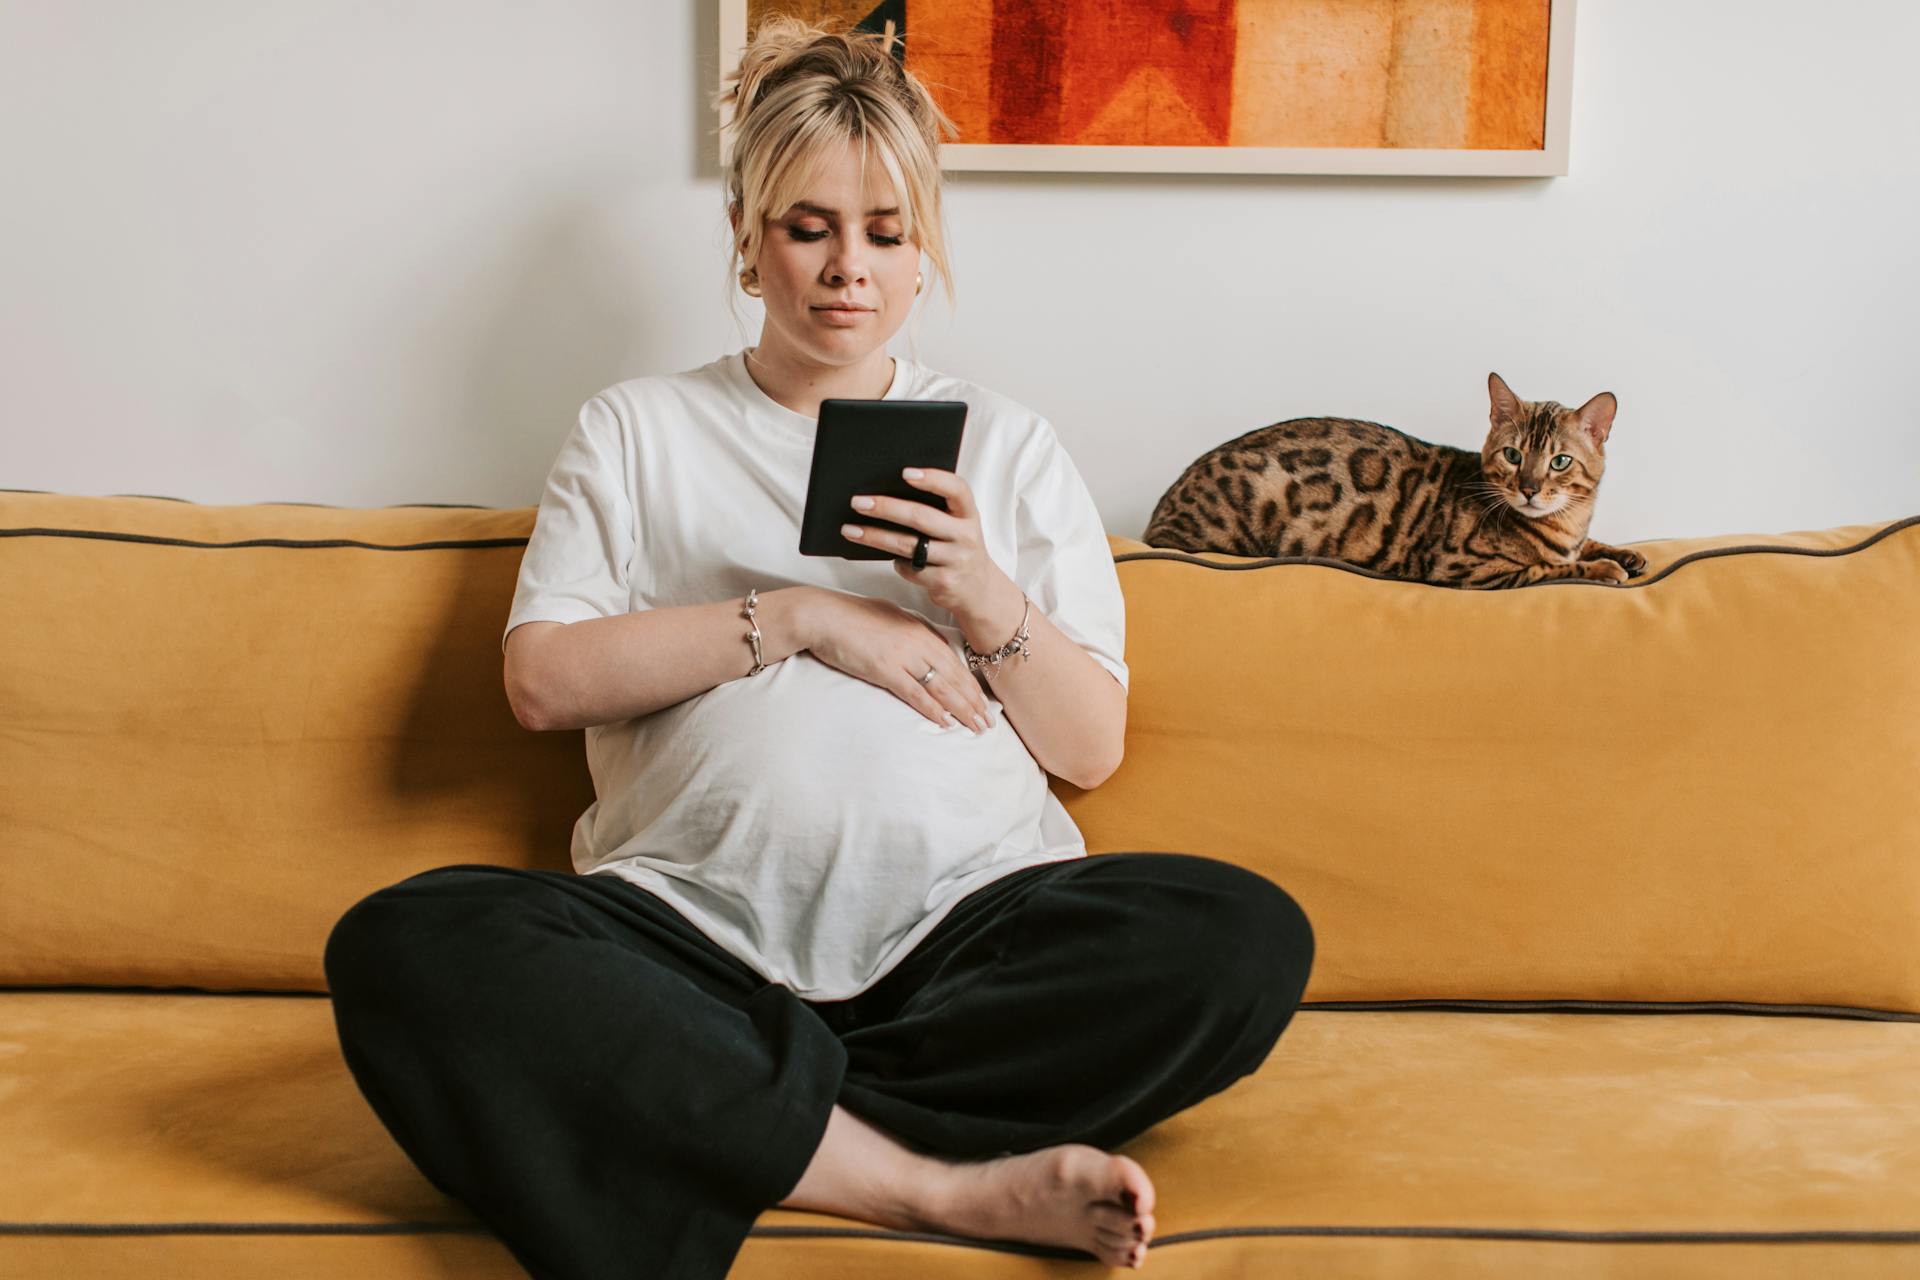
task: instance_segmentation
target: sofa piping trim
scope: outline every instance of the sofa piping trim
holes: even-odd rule
[[[1920,1243],[1920,1231],[1902,1230],[1865,1231],[1821,1230],[1764,1232],[1589,1231],[1525,1228],[1412,1226],[1325,1226],[1224,1227],[1177,1232],[1155,1237],[1149,1250],[1222,1238],[1310,1236],[1353,1237],[1406,1237],[1644,1243],[1759,1242],[1769,1243],[1830,1242]],[[808,1238],[837,1236],[913,1240],[1044,1256],[1086,1259],[1081,1252],[1003,1242],[960,1239],[936,1234],[793,1226],[751,1228],[750,1236]]]
[[[1808,1016],[1896,1022],[1920,1022],[1920,1013],[1841,1005],[1723,1001],[1616,1001],[1567,998],[1528,1000],[1431,997],[1388,1000],[1305,1000],[1298,1006],[1301,1010],[1336,1013],[1389,1011],[1599,1013],[1650,1015],[1704,1013],[1755,1016]],[[165,996],[330,998],[329,992],[300,988],[207,988],[177,985],[0,983],[0,994],[131,994]]]
[[[255,987],[241,988],[211,988],[183,985],[71,983],[0,983],[0,992],[39,994],[128,994],[169,996],[330,998],[329,991],[304,988]]]
[[[1154,1239],[1153,1250],[1217,1239],[1310,1236],[1556,1241],[1591,1243],[1920,1243],[1920,1230],[1684,1231],[1588,1231],[1518,1228],[1409,1226],[1327,1226],[1226,1227],[1171,1233]],[[0,1223],[0,1236],[313,1235],[454,1234],[492,1236],[484,1225],[415,1222],[355,1224],[216,1222],[170,1223]],[[917,1242],[980,1251],[1086,1261],[1084,1252],[1056,1247],[882,1229],[790,1226],[754,1226],[748,1231],[748,1238],[779,1239],[843,1238]]]
[[[232,549],[262,547],[281,547],[299,549],[321,549],[351,547],[382,551],[407,551],[453,549],[477,549],[524,546],[530,541],[527,537],[437,540],[408,544],[377,544],[355,539],[309,539],[263,538],[221,542],[109,531],[36,527],[0,528],[0,537],[64,537],[212,549]]]
[[[1457,1012],[1530,1012],[1613,1013],[1649,1015],[1703,1013],[1741,1014],[1755,1016],[1815,1016],[1891,1022],[1920,1022],[1920,1013],[1840,1005],[1722,1001],[1618,1001],[1573,999],[1507,1000],[1434,997],[1430,998],[1368,1001],[1301,1001],[1299,1010],[1350,1012],[1422,1010]]]
[[[354,547],[392,551],[495,548],[527,545],[529,538],[450,539],[408,544],[377,544],[354,539],[295,539],[267,538],[220,542],[96,530],[24,527],[0,529],[0,537],[73,537],[214,549],[272,546],[307,549]],[[1686,564],[1724,556],[1763,553],[1837,557],[1865,550],[1894,533],[1920,525],[1920,514],[1890,523],[1857,543],[1839,548],[1809,548],[1760,543],[1708,549],[1686,554],[1651,576],[1622,583],[1559,578],[1525,585],[1530,588],[1558,586],[1643,587],[1661,580]],[[1114,554],[1114,564],[1148,560],[1173,560],[1211,569],[1234,571],[1292,565],[1309,565],[1330,568],[1378,580],[1446,590],[1463,589],[1396,577],[1342,561],[1317,556],[1269,557],[1231,564],[1201,559],[1194,553],[1166,548]],[[419,504],[395,504],[406,507],[460,507],[478,510],[506,510],[460,504]],[[327,504],[283,503],[250,505],[289,505],[323,507]],[[27,490],[0,490],[4,492],[42,492]]]
[[[1645,587],[1668,576],[1682,566],[1698,561],[1737,554],[1765,553],[1836,557],[1864,550],[1894,533],[1920,525],[1920,514],[1890,523],[1853,545],[1835,548],[1811,548],[1759,543],[1705,549],[1682,556],[1653,575],[1621,583],[1576,579],[1545,580],[1509,590],[1554,586]],[[1317,556],[1265,557],[1242,563],[1224,563],[1202,559],[1195,553],[1168,549],[1116,553],[1114,563],[1160,559],[1180,561],[1211,569],[1228,570],[1260,569],[1282,565],[1317,565],[1380,580],[1447,590],[1463,590],[1456,587],[1396,577],[1339,560]]]
[[[0,1222],[0,1235],[77,1235],[81,1236],[275,1234],[304,1235],[467,1234],[491,1234],[486,1227],[475,1224],[415,1222],[365,1223],[233,1222],[181,1222],[103,1223],[69,1222],[32,1223]]]
[[[292,501],[269,501],[246,504],[203,504],[194,500],[170,496],[127,493],[102,495],[108,497],[130,497],[175,502],[191,505],[303,506],[330,509],[350,509],[335,504]],[[496,510],[502,509],[477,504],[420,502],[389,504],[380,509],[405,508],[409,507]],[[0,493],[24,493],[66,497],[92,495],[74,495],[58,491],[0,487]],[[368,509],[361,506],[352,509]]]

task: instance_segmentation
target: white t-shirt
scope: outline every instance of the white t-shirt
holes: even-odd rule
[[[735,640],[741,676],[646,716],[586,728],[585,743],[596,799],[575,823],[570,854],[577,873],[614,873],[658,894],[728,953],[810,1001],[846,999],[879,981],[969,892],[1024,867],[1086,855],[1085,842],[988,686],[995,722],[985,733],[935,724],[896,696],[800,651],[748,678],[753,656],[744,615]],[[712,603],[803,583],[890,600],[926,619],[960,654],[963,637],[952,616],[884,561],[802,556],[797,548],[816,421],[772,400],[752,381],[740,352],[683,373],[625,380],[588,399],[549,473],[505,628],[538,619],[567,623],[645,609]],[[960,399],[970,405],[957,466],[981,507],[985,547],[995,562],[1067,637],[1084,648],[1126,688],[1124,601],[1103,525],[1082,477],[1045,419],[1005,397],[898,357],[886,399]]]

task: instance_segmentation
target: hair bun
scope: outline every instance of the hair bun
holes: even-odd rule
[[[884,33],[858,29],[850,23],[819,24],[777,11],[764,17],[751,33],[730,85],[715,98],[715,106],[731,104],[736,135],[745,116],[788,76],[808,72],[826,72],[846,76],[878,71],[891,72],[889,78],[902,83],[906,78],[893,50],[904,42],[891,20],[887,21]]]

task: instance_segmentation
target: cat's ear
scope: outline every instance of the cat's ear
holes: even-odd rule
[[[1516,425],[1520,422],[1520,401],[1497,372],[1490,372],[1488,383],[1491,405],[1490,419],[1493,426]]]
[[[1611,392],[1602,392],[1593,397],[1576,412],[1581,427],[1587,434],[1596,448],[1603,446],[1607,439],[1617,410],[1617,399]]]

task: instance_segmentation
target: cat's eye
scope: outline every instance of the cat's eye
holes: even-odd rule
[[[1517,467],[1522,462],[1522,456],[1519,451],[1511,447],[1505,447],[1502,451],[1503,456],[1507,462]]]
[[[1567,454],[1558,454],[1550,462],[1551,469],[1555,471],[1563,471],[1571,464],[1572,460],[1571,456]]]

